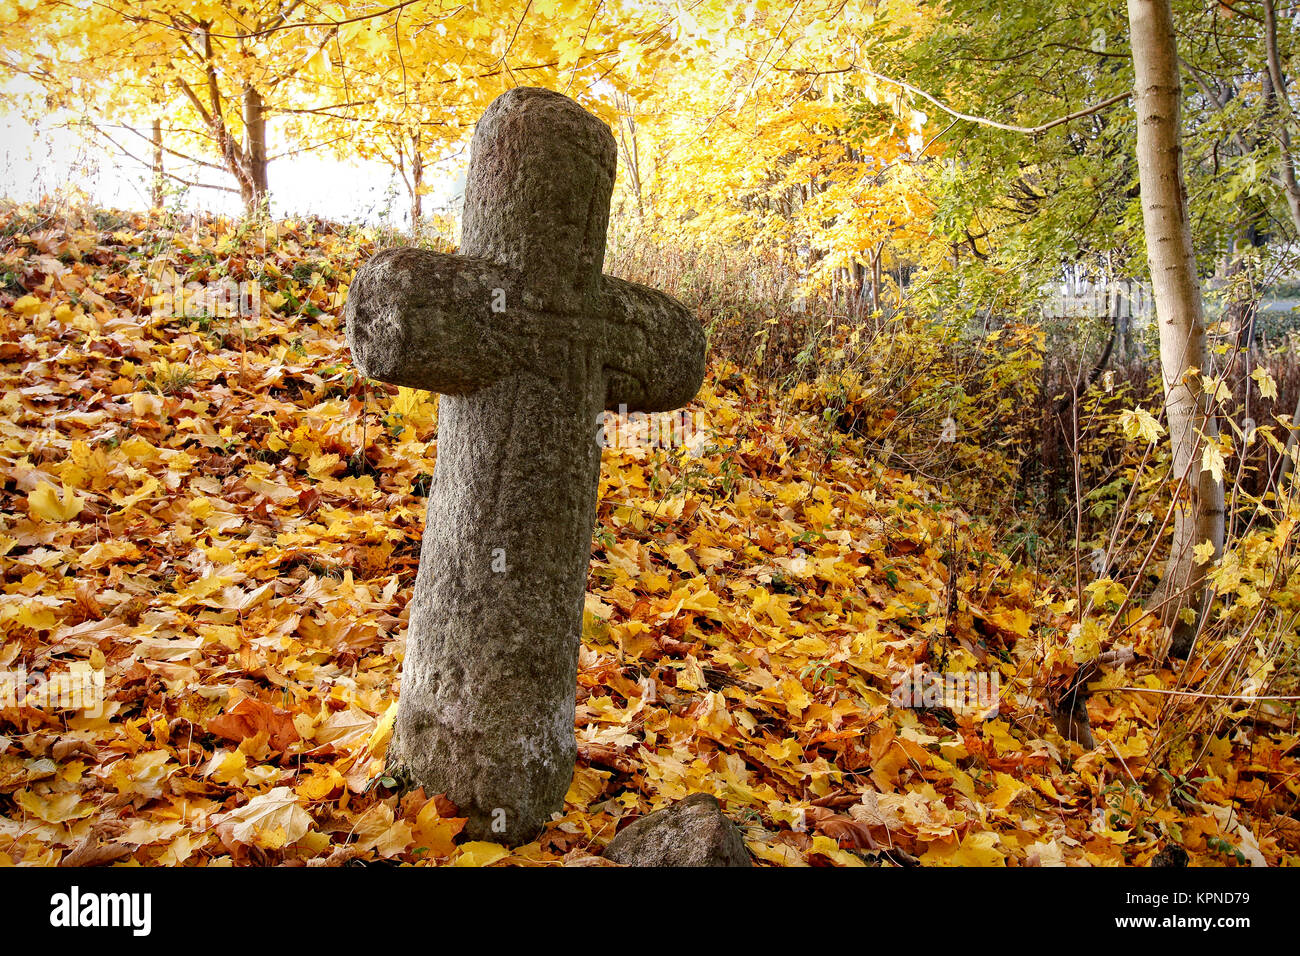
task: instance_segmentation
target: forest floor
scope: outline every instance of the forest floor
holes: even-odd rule
[[[1091,645],[1072,633],[1077,594],[997,554],[989,519],[962,513],[926,482],[880,465],[818,418],[786,412],[778,396],[735,369],[716,363],[690,412],[700,431],[685,447],[605,451],[577,691],[578,766],[563,812],[534,843],[513,850],[458,836],[463,822],[441,795],[395,794],[384,771],[434,448],[436,406],[425,396],[358,380],[340,327],[347,280],[373,247],[305,222],[250,229],[213,220],[170,230],[141,218],[62,223],[28,222],[0,213],[0,626],[0,670],[48,690],[61,673],[103,685],[104,704],[87,712],[28,704],[0,708],[0,864],[332,864],[352,862],[552,865],[597,857],[623,821],[700,790],[716,794],[759,862],[788,865],[1144,865],[1188,854],[1192,865],[1294,864],[1300,844],[1300,736],[1275,706],[1226,702],[1192,712],[1184,698],[1115,688],[1195,688],[1209,679],[1215,651],[1181,675],[1151,660],[1160,637],[1135,611]],[[1136,663],[1101,670],[1086,701],[1096,745],[1091,751],[1060,737],[1049,707],[1083,661],[1122,644],[1136,649]],[[997,699],[907,708],[890,697],[915,666],[940,674],[980,675]],[[257,283],[257,309],[243,319],[217,315],[192,298],[168,315],[177,280],[211,285],[224,278]]]

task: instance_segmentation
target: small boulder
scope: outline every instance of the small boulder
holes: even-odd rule
[[[1175,843],[1168,843],[1156,854],[1152,857],[1148,865],[1152,867],[1171,867],[1180,868],[1188,866],[1189,856],[1184,848]]]
[[[622,865],[652,867],[748,867],[753,865],[738,828],[724,815],[718,802],[712,795],[700,793],[692,795],[672,806],[646,815],[630,825],[617,835],[605,851],[604,857]]]

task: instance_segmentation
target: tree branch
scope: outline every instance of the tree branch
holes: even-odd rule
[[[1006,131],[1029,135],[1037,135],[1059,126],[1093,114],[1132,96],[1132,91],[1126,91],[1101,101],[1089,107],[1034,127],[1026,127],[1003,123],[990,119],[960,112],[948,106],[934,96],[906,82],[879,74],[869,70],[862,70],[863,74],[879,81],[897,86],[919,96],[955,118]]]
[[[185,179],[164,170],[160,172],[163,177],[186,186],[224,191],[238,194],[239,190],[232,187],[216,184],[211,184]],[[149,169],[153,168],[152,164],[136,155],[116,141],[101,128],[92,123],[90,125],[93,130],[120,152],[128,158],[137,162]]]
[[[1281,61],[1278,49],[1276,20],[1273,0],[1263,0],[1264,22],[1264,35],[1269,75],[1273,86],[1274,100],[1278,107],[1279,119],[1277,132],[1281,145],[1281,176],[1288,207],[1296,227],[1300,230],[1300,185],[1297,180],[1291,146],[1292,142],[1289,128],[1292,117],[1285,77],[1281,67]]]
[[[416,3],[421,0],[400,0],[402,1],[381,10],[344,19],[323,21],[304,21],[292,23],[283,23],[246,33],[234,34],[208,33],[209,37],[217,39],[247,40],[287,30],[320,27],[328,27],[333,28],[382,17]],[[108,9],[130,22],[151,24],[178,32],[189,32],[177,24],[132,14],[128,11],[109,6]],[[453,16],[464,8],[463,4],[450,13],[438,19]]]

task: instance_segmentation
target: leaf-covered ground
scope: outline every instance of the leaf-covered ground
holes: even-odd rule
[[[1293,862],[1299,842],[1300,756],[1285,717],[1225,706],[1208,729],[1187,734],[1169,696],[1100,690],[1087,701],[1098,747],[1089,752],[1061,738],[1046,706],[1096,648],[1070,638],[1073,604],[1054,584],[996,554],[992,531],[918,479],[880,466],[817,418],[787,413],[776,396],[733,369],[714,367],[692,410],[704,428],[688,448],[606,450],[577,692],[579,763],[564,812],[535,843],[514,850],[461,840],[455,809],[441,795],[393,794],[383,773],[434,448],[435,406],[421,396],[357,380],[344,344],[340,318],[351,271],[375,250],[367,239],[302,222],[248,230],[214,220],[170,229],[142,220],[41,222],[13,209],[0,217],[0,562],[0,671],[47,675],[87,668],[105,680],[102,715],[24,705],[0,710],[0,863],[313,864],[356,861],[553,864],[592,860],[626,820],[698,790],[715,793],[759,860],[774,864],[1142,865],[1180,845],[1195,865]],[[918,664],[935,671],[999,672],[1001,696],[996,717],[891,704],[894,676]],[[249,317],[164,314],[159,288],[226,278],[260,284],[260,308]],[[1139,663],[1102,671],[1103,685],[1174,687],[1174,673],[1143,662],[1155,638],[1142,623],[1126,631]]]

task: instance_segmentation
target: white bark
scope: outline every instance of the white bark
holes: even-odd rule
[[[1224,485],[1200,467],[1206,439],[1218,438],[1213,404],[1195,376],[1187,376],[1189,368],[1206,369],[1205,320],[1192,243],[1181,160],[1180,82],[1170,0],[1128,0],[1137,112],[1137,155],[1146,243],[1159,329],[1161,363],[1172,458],[1171,482],[1182,489],[1173,502],[1173,538],[1170,557],[1154,601],[1163,620],[1173,629],[1172,653],[1189,655],[1197,628],[1180,619],[1184,608],[1199,611],[1204,590],[1204,566],[1195,563],[1192,548],[1207,541],[1220,553],[1224,532]]]

